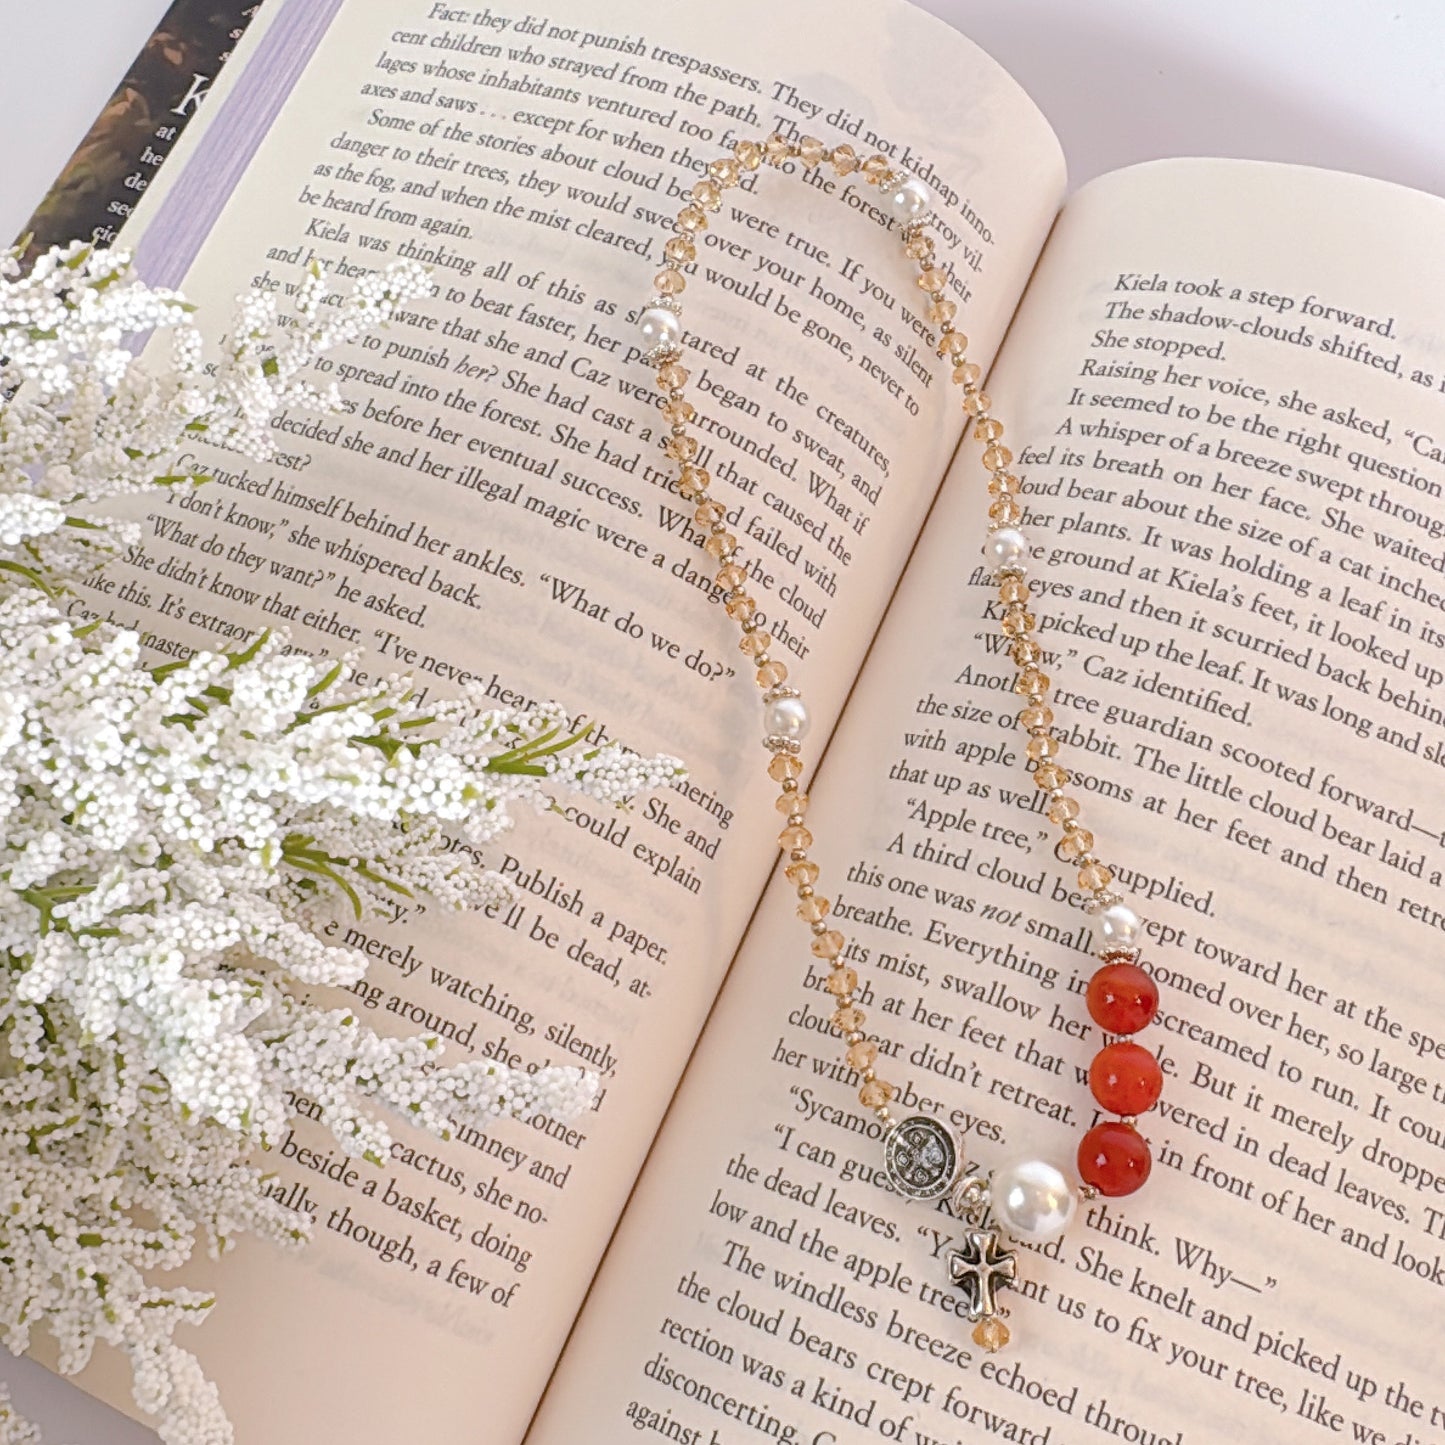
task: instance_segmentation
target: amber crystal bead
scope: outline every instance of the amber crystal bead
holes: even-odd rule
[[[1041,733],[1031,736],[1026,747],[1026,754],[1032,761],[1043,762],[1057,755],[1060,745],[1057,739],[1049,734]]]
[[[689,378],[689,373],[683,366],[675,362],[670,362],[659,368],[657,375],[659,389],[668,392],[682,389]]]
[[[710,556],[720,560],[730,556],[736,548],[737,540],[736,536],[728,532],[710,534],[703,542],[703,548]]]
[[[943,291],[947,284],[947,273],[940,269],[935,267],[929,267],[916,278],[916,284],[922,290],[930,294],[937,295]]]
[[[1043,659],[1043,650],[1035,641],[1026,637],[1021,637],[1014,640],[1009,649],[1009,654],[1014,663],[1019,667],[1026,667]]]
[[[769,762],[767,770],[770,777],[775,781],[779,782],[800,777],[803,771],[803,763],[799,758],[786,754],[775,754]],[[812,869],[816,871],[816,865],[809,863],[795,863],[788,869],[788,875],[791,880],[794,876],[794,869]]]
[[[1112,1121],[1099,1124],[1086,1133],[1079,1145],[1077,1159],[1080,1179],[1107,1197],[1121,1197],[1134,1192],[1148,1179],[1152,1164],[1149,1146],[1135,1128],[1122,1122]]]
[[[857,975],[855,970],[850,967],[840,967],[830,973],[825,984],[825,989],[836,997],[850,996],[857,985]]]
[[[830,1023],[840,1033],[847,1034],[859,1031],[866,1019],[864,1011],[852,1005],[838,1007],[831,1016]]]
[[[679,211],[676,222],[679,229],[688,233],[695,233],[706,229],[708,225],[707,216],[703,209],[693,203]]]
[[[932,255],[934,248],[934,242],[932,236],[925,231],[920,231],[910,236],[904,247],[905,254],[911,259],[922,260]]]
[[[1021,606],[1008,608],[1001,620],[1001,627],[1004,633],[1011,637],[1032,631],[1036,626],[1036,616]]]
[[[654,286],[659,295],[666,296],[677,296],[686,288],[686,278],[677,269],[665,268],[657,273],[654,279]]]
[[[672,398],[662,404],[660,409],[663,416],[671,425],[683,425],[695,419],[696,415],[696,409],[690,402],[682,398]]]
[[[1010,1333],[1005,1323],[996,1316],[989,1316],[976,1324],[972,1332],[973,1342],[987,1353],[995,1353],[1007,1345],[1010,1339]]]
[[[814,840],[810,831],[801,824],[791,824],[779,833],[779,846],[786,851],[803,850],[812,846]]]
[[[743,622],[748,621],[753,615],[756,609],[756,602],[749,594],[741,593],[729,598],[724,605],[728,615],[736,621]],[[699,507],[698,520],[701,525],[707,525],[702,518],[702,508]]]
[[[1003,423],[995,418],[978,418],[973,429],[975,439],[993,442],[1003,436],[1005,429]]]
[[[971,415],[980,415],[985,413],[990,409],[991,399],[987,394],[979,391],[966,394],[963,403],[964,410]]]
[[[681,264],[687,264],[693,262],[696,257],[696,248],[693,242],[687,237],[683,235],[672,235],[664,245],[664,253],[667,258]]]
[[[691,190],[691,196],[698,203],[710,210],[716,210],[720,207],[722,190],[715,180],[706,178],[695,183]]]
[[[1078,874],[1078,881],[1080,889],[1086,892],[1097,892],[1107,887],[1114,877],[1112,871],[1102,863],[1092,862],[1081,867]]]
[[[1004,579],[999,585],[999,591],[1000,599],[1003,603],[1011,605],[1024,603],[1030,600],[1030,588],[1028,582],[1022,578],[1010,577]]]
[[[1007,447],[994,444],[986,448],[982,458],[984,466],[991,471],[998,470],[1011,464],[1013,460],[1013,453]]]
[[[1065,769],[1055,763],[1045,763],[1036,768],[1033,775],[1036,788],[1045,791],[1051,791],[1062,786],[1069,781],[1069,775]]]
[[[700,503],[694,512],[694,519],[701,527],[710,527],[725,518],[725,507],[715,499],[708,499]]]
[[[711,162],[707,168],[710,178],[720,186],[726,188],[737,185],[741,178],[741,168],[738,159],[731,157],[721,157]]]
[[[816,895],[801,900],[796,911],[802,920],[810,923],[822,921],[826,916],[831,905],[829,899]]]
[[[773,133],[764,141],[764,158],[769,164],[778,165],[793,155],[793,144],[785,137],[777,133]]]
[[[827,148],[822,141],[812,136],[802,136],[798,142],[798,154],[804,166],[809,169],[813,169],[821,163],[827,154]]]
[[[744,635],[739,642],[739,650],[751,656],[758,657],[766,654],[774,640],[771,634],[765,631],[755,631]]]
[[[787,680],[788,674],[786,665],[774,659],[770,659],[759,664],[757,668],[756,677],[757,684],[764,689],[769,689],[780,685]]]
[[[1002,526],[1012,526],[1022,521],[1024,514],[1021,504],[1011,497],[1003,496],[993,501],[987,509],[990,520]]]
[[[710,473],[705,469],[694,466],[685,465],[681,468],[678,485],[679,494],[686,500],[697,500],[705,494],[711,480]]]
[[[1054,716],[1051,708],[1042,703],[1027,705],[1020,713],[1019,718],[1020,725],[1030,731],[1045,730],[1053,726]]]
[[[733,150],[735,156],[743,168],[749,170],[756,170],[761,163],[763,156],[762,146],[757,142],[750,139],[743,139],[735,143]]]
[[[1158,1008],[1159,998],[1157,986],[1148,972],[1137,964],[1126,961],[1112,961],[1101,966],[1090,979],[1085,998],[1087,1010],[1099,1027],[1109,1034],[1126,1035],[1138,1032],[1152,1020]]]
[[[871,1109],[879,1109],[888,1103],[896,1092],[893,1085],[879,1079],[873,1079],[864,1083],[859,1090],[859,1098],[864,1107]]]
[[[966,388],[975,386],[982,378],[982,369],[977,363],[963,362],[955,367],[952,374],[953,380]],[[956,308],[956,303],[949,301],[939,301],[930,311],[930,315],[941,308]]]
[[[875,185],[880,183],[891,174],[891,164],[887,157],[880,154],[872,154],[861,163],[861,170],[868,182]]]
[[[936,326],[942,327],[951,324],[957,315],[957,304],[950,299],[941,298],[934,301],[928,310],[928,318]],[[955,380],[960,379],[960,371],[976,378],[982,373],[975,363],[961,363],[954,371]]]
[[[810,949],[816,957],[832,960],[840,955],[845,944],[844,936],[838,930],[827,930],[813,937]]]
[[[951,331],[944,334],[940,341],[939,348],[939,354],[953,357],[959,357],[966,351],[968,344],[968,338],[963,332]]]
[[[742,587],[747,577],[746,567],[736,563],[728,563],[721,567],[716,574],[715,578],[716,584],[726,592],[732,593]]]
[[[1163,1080],[1161,1066],[1152,1053],[1136,1043],[1124,1041],[1108,1044],[1098,1052],[1090,1066],[1089,1081],[1092,1094],[1103,1108],[1114,1113],[1130,1116],[1143,1114],[1159,1100]]]
[[[820,872],[817,864],[810,860],[799,860],[791,863],[785,868],[785,876],[797,887],[811,887],[817,882]]]
[[[854,148],[850,144],[845,143],[834,147],[830,159],[835,172],[840,176],[846,175],[858,170],[860,163]]]
[[[1036,697],[1049,692],[1050,678],[1038,669],[1030,667],[1020,671],[1015,683],[1015,691],[1021,694]]]
[[[696,457],[700,446],[697,439],[689,435],[669,436],[664,448],[666,454],[671,458],[678,461],[690,461]]]
[[[871,1068],[877,1060],[879,1050],[875,1042],[864,1040],[849,1046],[846,1057],[850,1067],[860,1072]]]
[[[1084,828],[1077,828],[1067,833],[1060,841],[1057,850],[1059,855],[1066,860],[1075,860],[1092,851],[1095,839],[1092,832]]]
[[[1064,797],[1053,800],[1049,805],[1046,815],[1050,821],[1060,826],[1067,822],[1076,818],[1080,810],[1078,802],[1074,798]]]
[[[782,792],[775,800],[775,807],[777,811],[788,816],[806,814],[809,802],[808,794],[795,790]]]
[[[988,491],[992,496],[1013,495],[1021,489],[1021,483],[1018,477],[1010,473],[1000,472],[991,475],[988,485]]]

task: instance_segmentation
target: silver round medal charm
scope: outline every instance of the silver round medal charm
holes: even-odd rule
[[[951,1187],[959,1169],[959,1152],[953,1133],[930,1116],[916,1115],[902,1119],[892,1126],[884,1138],[884,1167],[891,1187],[907,1198],[932,1201],[945,1195]]]

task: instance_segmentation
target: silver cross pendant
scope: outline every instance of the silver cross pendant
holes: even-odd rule
[[[967,1303],[967,1317],[972,1323],[998,1315],[995,1290],[1014,1284],[1016,1261],[1014,1253],[1000,1245],[998,1232],[990,1229],[970,1229],[964,1232],[962,1246],[950,1252],[948,1262],[951,1281],[963,1290]]]

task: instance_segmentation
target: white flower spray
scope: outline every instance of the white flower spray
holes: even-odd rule
[[[358,985],[369,959],[318,931],[339,897],[357,916],[420,896],[457,908],[490,908],[511,898],[507,882],[471,860],[527,807],[552,808],[560,790],[619,805],[680,775],[677,760],[587,744],[558,705],[497,710],[476,687],[423,707],[400,676],[357,685],[351,656],[325,662],[294,650],[284,635],[263,635],[242,649],[153,665],[132,631],[70,615],[68,588],[136,535],[104,512],[115,497],[204,479],[169,471],[170,459],[198,436],[259,460],[271,454],[269,419],[279,407],[333,408],[339,399],[301,376],[314,357],[371,329],[431,286],[412,265],[365,278],[339,304],[313,269],[281,318],[269,294],[243,297],[225,356],[209,362],[183,299],[140,284],[123,254],[76,246],[47,254],[23,277],[13,256],[0,258],[0,618],[0,1341],[18,1353],[41,1328],[58,1340],[62,1371],[78,1371],[101,1340],[130,1357],[136,1399],[170,1445],[226,1445],[233,1436],[216,1391],[174,1336],[178,1324],[203,1319],[212,1299],[163,1282],[201,1243],[215,1255],[245,1231],[288,1245],[306,1239],[309,1219],[268,1194],[263,1147],[283,1138],[301,1098],[347,1154],[379,1164],[389,1156],[391,1115],[441,1136],[506,1115],[574,1117],[596,1097],[596,1077],[573,1068],[514,1070],[492,1060],[442,1064],[438,1039],[380,1037],[349,1008],[308,1002],[309,989]],[[169,332],[170,366],[139,366],[125,343],[135,332]],[[29,1438],[0,1394],[0,1439]]]

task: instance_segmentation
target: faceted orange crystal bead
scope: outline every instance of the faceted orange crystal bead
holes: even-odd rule
[[[675,362],[670,362],[659,368],[657,375],[659,389],[666,391],[679,390],[685,385],[689,377],[688,371],[681,365]]]
[[[773,643],[774,639],[771,634],[765,631],[757,631],[743,635],[739,642],[739,650],[751,656],[760,656],[766,653]]]
[[[839,1033],[846,1034],[859,1031],[866,1019],[865,1013],[855,1006],[850,1005],[837,1008],[830,1017],[830,1023]]]
[[[835,996],[841,997],[851,995],[857,984],[857,976],[856,971],[849,967],[843,967],[835,970],[828,977],[825,984],[826,990]]]
[[[660,296],[674,296],[679,294],[686,288],[686,279],[679,270],[665,268],[657,273],[654,279],[654,286]]]
[[[671,425],[682,425],[695,419],[696,411],[692,404],[683,398],[673,398],[663,403],[660,409],[663,416]]]
[[[815,137],[809,136],[802,136],[798,142],[798,154],[804,165],[809,169],[815,168],[826,157],[827,149],[823,142]]]
[[[785,869],[785,876],[797,887],[810,887],[817,882],[820,871],[817,864],[810,860],[798,860],[789,864]]]
[[[896,1092],[893,1086],[878,1078],[864,1083],[859,1091],[859,1100],[866,1108],[877,1109],[887,1104]]]
[[[800,824],[791,824],[780,832],[779,837],[780,847],[787,851],[806,849],[812,846],[814,840],[810,831],[804,826]]]
[[[731,597],[724,605],[729,616],[739,622],[750,620],[756,609],[755,599],[745,593]],[[697,520],[704,525],[700,507]]]
[[[807,794],[799,791],[794,790],[781,793],[775,800],[775,808],[779,812],[789,816],[793,814],[805,814],[808,807],[809,799]]]
[[[771,658],[757,667],[756,680],[759,687],[768,689],[781,685],[788,678],[788,672],[785,664]]]
[[[682,264],[694,262],[696,255],[696,247],[690,239],[683,235],[672,235],[664,245],[664,253],[667,258]]]
[[[715,578],[717,585],[727,592],[733,592],[740,588],[746,580],[747,575],[746,568],[742,565],[734,563],[729,563],[718,569]]]
[[[713,179],[702,179],[695,183],[691,190],[692,198],[698,203],[711,210],[719,209],[722,194],[720,186]]]
[[[845,944],[844,936],[838,930],[828,930],[815,936],[811,944],[811,950],[815,956],[827,959],[839,957]]]
[[[858,170],[860,162],[852,145],[845,143],[834,147],[831,157],[831,163],[836,173],[840,176],[846,175]]]

